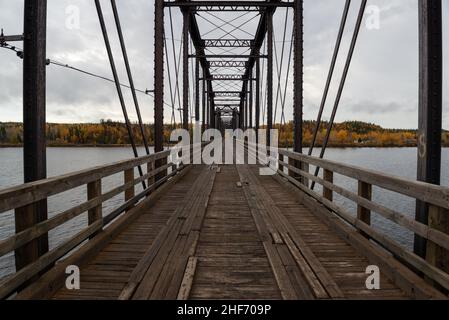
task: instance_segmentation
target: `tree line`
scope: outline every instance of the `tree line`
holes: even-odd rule
[[[114,146],[131,144],[125,123],[108,120],[102,120],[98,123],[68,124],[47,124],[46,131],[47,142],[49,146]],[[330,136],[329,147],[412,147],[417,145],[417,130],[397,129],[386,129],[374,124],[356,121],[341,122],[334,125]],[[0,123],[0,145],[7,146],[20,146],[23,142],[23,123]],[[275,125],[279,132],[279,144],[283,147],[289,147],[293,145],[293,122],[282,125]],[[316,124],[314,121],[305,121],[303,131],[304,146],[310,146]],[[319,127],[316,143],[318,147],[322,145],[326,134],[327,122],[323,122]],[[149,143],[153,144],[154,132],[152,123],[144,125],[144,131]],[[132,124],[132,130],[137,144],[143,144],[141,130],[137,124]],[[169,142],[170,133],[173,127],[166,125],[164,129],[164,136],[165,144]],[[442,134],[443,145],[449,148],[449,132],[445,130]]]

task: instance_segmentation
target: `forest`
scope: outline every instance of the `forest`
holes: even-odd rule
[[[48,146],[122,146],[130,144],[126,127],[124,123],[107,120],[102,120],[98,123],[68,124],[47,124],[46,133]],[[329,146],[334,147],[415,147],[417,142],[417,131],[405,129],[386,129],[374,124],[355,121],[348,121],[335,124],[331,132]],[[23,138],[23,124],[8,122],[0,124],[0,147],[22,146]],[[293,146],[293,122],[282,125],[275,125],[279,132],[279,146],[284,147]],[[308,147],[311,143],[316,123],[312,121],[305,121],[303,132],[304,146]],[[317,138],[317,146],[321,146],[325,136],[328,123],[324,122],[320,126]],[[132,128],[134,137],[139,145],[143,143],[141,131],[137,124],[133,124]],[[149,124],[144,126],[145,134],[150,144],[153,145],[153,125]],[[164,129],[165,144],[169,142],[170,133],[173,127],[167,125]],[[443,145],[449,148],[449,132],[445,130],[442,134]]]

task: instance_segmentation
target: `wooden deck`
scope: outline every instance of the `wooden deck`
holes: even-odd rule
[[[157,199],[149,198],[132,210],[134,217],[127,227],[110,235],[102,248],[81,264],[81,290],[57,289],[51,299],[380,299],[405,299],[413,297],[389,272],[381,274],[381,290],[367,290],[365,284],[367,276],[364,271],[372,263],[360,248],[350,245],[345,237],[341,237],[317,213],[305,207],[303,199],[278,176],[259,176],[257,166],[239,166],[232,165],[219,167],[195,166],[186,169],[182,177],[157,195]],[[430,286],[422,291],[433,292]],[[43,278],[41,284],[50,280]]]

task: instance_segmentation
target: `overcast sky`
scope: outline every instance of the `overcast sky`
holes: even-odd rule
[[[418,0],[368,0],[369,5],[377,6],[380,10],[380,29],[370,29],[363,25],[336,121],[357,120],[377,123],[385,127],[417,128],[418,76]],[[47,50],[49,58],[109,77],[111,74],[93,0],[48,0],[48,41]],[[52,122],[97,122],[101,119],[124,120],[113,84],[54,66],[49,66],[47,70],[47,121]],[[305,111],[305,119],[315,119],[321,98],[345,0],[305,0]],[[151,89],[153,85],[153,38],[154,0],[117,0],[125,38],[136,84],[139,89]],[[22,62],[10,51],[0,48],[0,121],[22,121]],[[0,0],[0,25],[8,35],[23,33],[23,0]],[[329,117],[360,2],[355,0],[352,5],[338,66],[326,109],[325,119]],[[127,83],[112,17],[109,1],[102,1],[122,82]],[[444,127],[449,130],[449,49],[448,33],[445,33]],[[138,95],[145,123],[153,121],[153,100],[150,96]],[[282,49],[281,43],[285,18],[285,8],[275,15],[275,32],[279,57]],[[207,20],[220,24],[224,23],[209,15],[204,15],[198,18],[202,35],[215,28]],[[181,21],[178,10],[174,10],[174,43],[179,51]],[[243,31],[237,31],[236,36],[248,38],[257,25],[257,18],[242,26]],[[285,110],[287,120],[291,119],[291,74]],[[124,90],[128,109],[132,119],[136,119],[129,90]],[[444,1],[444,30],[449,30],[449,2]],[[80,13],[79,28],[71,24],[73,8],[78,8]],[[228,25],[208,34],[209,37],[217,36],[234,28]],[[284,84],[289,47],[287,42],[284,57],[284,65],[281,83]],[[249,14],[232,22],[237,27],[255,15]],[[228,21],[238,16],[230,14],[219,14],[220,19]],[[170,121],[171,109],[166,107],[165,121]],[[171,103],[167,82],[165,102]],[[170,28],[167,24],[167,37],[171,44]],[[290,11],[288,23],[290,29],[292,15]],[[169,45],[169,57],[173,49]],[[173,73],[173,57],[170,64]],[[288,30],[286,39],[291,38]]]

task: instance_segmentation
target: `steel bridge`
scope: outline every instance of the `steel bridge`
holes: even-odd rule
[[[363,0],[355,5],[358,14],[320,157],[312,156],[334,73],[349,12],[354,5],[350,0],[346,1],[321,103],[313,142],[308,154],[303,151],[303,0],[221,1],[155,0],[154,90],[139,90],[135,87],[115,0],[110,0],[130,85],[121,85],[100,0],[95,3],[113,78],[123,112],[134,153],[133,159],[50,178],[46,177],[45,130],[45,71],[48,64],[57,63],[46,57],[46,0],[25,0],[25,28],[22,36],[0,35],[1,46],[16,50],[10,43],[23,40],[24,48],[19,54],[24,64],[24,164],[25,184],[0,190],[0,214],[14,213],[15,234],[0,240],[0,256],[14,255],[15,271],[0,280],[0,298],[21,299],[315,299],[446,299],[449,288],[449,188],[440,186],[442,111],[442,0],[419,0],[420,66],[419,142],[417,182],[410,180],[323,159],[351,65],[367,3]],[[174,126],[178,109],[183,128],[191,129],[192,123],[201,124],[201,129],[272,129],[278,122],[285,123],[288,82],[293,84],[293,149],[279,150],[271,146],[269,136],[254,143],[238,137],[232,149],[241,147],[248,162],[261,150],[268,150],[266,161],[258,164],[188,163],[210,148],[210,144],[193,144],[178,160],[164,145],[164,114],[169,106]],[[84,186],[88,200],[49,217],[47,199]],[[138,92],[154,95],[154,153],[150,153],[150,141],[145,135],[137,96]],[[394,237],[371,225],[374,214],[416,235],[413,251],[403,247]],[[416,200],[416,218],[411,218],[390,205],[378,201],[374,194],[385,191]],[[125,88],[131,90],[147,155],[139,155],[123,94]],[[54,248],[49,248],[49,232],[79,217],[85,217],[85,225]],[[277,51],[273,20],[279,12],[286,13],[281,56]],[[66,286],[67,266],[80,267],[80,289],[72,290]],[[174,10],[179,10],[183,18],[181,46],[175,46],[173,19]],[[374,264],[380,271],[380,287],[373,290],[367,286],[367,272]],[[123,175],[123,184],[105,191],[102,181],[117,174]],[[109,212],[104,209],[104,202],[123,194],[124,198],[120,206]],[[342,176],[356,183],[359,188],[354,192],[340,185],[334,175]],[[333,198],[337,195],[353,203],[357,209],[353,212]],[[272,169],[272,175],[260,175],[260,169]],[[286,38],[288,25],[291,29],[290,47]],[[221,159],[220,150],[214,149],[214,155]],[[202,30],[206,22],[213,31]],[[293,70],[293,79],[288,78],[289,70]],[[247,23],[254,23],[253,33]]]

